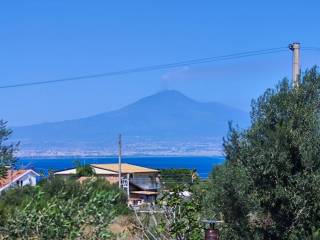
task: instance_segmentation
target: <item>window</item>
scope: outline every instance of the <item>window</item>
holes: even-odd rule
[[[16,180],[16,185],[20,187],[23,185],[23,181],[22,180],[18,180],[17,182]]]

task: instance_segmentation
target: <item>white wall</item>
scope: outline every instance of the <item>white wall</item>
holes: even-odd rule
[[[17,179],[9,185],[4,188],[0,190],[0,194],[3,191],[7,190],[11,187],[24,186],[28,185],[35,186],[36,184],[36,177],[32,172],[28,172],[30,173],[24,175],[21,177]]]
[[[36,177],[32,174],[30,173],[26,175],[21,178],[20,181],[22,181],[22,186],[28,185],[35,186],[36,184]]]

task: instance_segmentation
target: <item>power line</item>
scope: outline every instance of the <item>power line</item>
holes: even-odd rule
[[[320,47],[302,47],[301,50],[314,51],[320,51]]]
[[[227,60],[238,59],[247,57],[271,54],[287,51],[287,47],[280,47],[276,48],[272,48],[260,50],[243,52],[232,54],[211,57],[195,59],[165,64],[152,65],[115,71],[97,74],[77,76],[75,77],[63,78],[51,80],[41,81],[37,81],[24,83],[20,83],[8,85],[4,85],[0,86],[0,89],[16,88],[21,87],[33,86],[38,85],[43,85],[62,82],[76,81],[80,80],[89,79],[122,75],[134,73],[154,71],[157,70],[161,70],[180,67],[185,66],[201,64],[212,62],[223,61]]]

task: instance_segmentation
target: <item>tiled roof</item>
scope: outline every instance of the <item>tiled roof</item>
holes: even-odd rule
[[[27,172],[31,170],[9,170],[8,169],[7,174],[5,178],[0,178],[0,188],[4,187],[5,186],[10,183],[10,182],[15,180],[17,178],[21,176]]]
[[[121,166],[121,172],[124,173],[157,173],[158,171],[159,170],[152,169],[134,165],[129,164],[125,163],[122,163]],[[117,172],[119,171],[119,167],[118,163],[114,164],[92,164],[91,166],[115,172]]]

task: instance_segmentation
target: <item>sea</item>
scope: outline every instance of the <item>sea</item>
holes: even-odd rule
[[[135,156],[125,156],[122,158],[122,162],[151,168],[160,169],[174,168],[195,169],[198,173],[198,174],[202,179],[206,179],[212,171],[214,167],[224,162],[225,158],[221,156],[214,156],[210,157],[206,156],[203,157],[199,156],[175,156],[171,157],[167,156],[143,156],[139,157]],[[66,169],[74,167],[76,162],[80,162],[82,164],[91,164],[114,163],[118,163],[118,159],[115,155],[114,157],[24,157],[18,158],[17,167],[22,168],[34,169],[36,171],[46,174],[50,171],[54,171]]]

